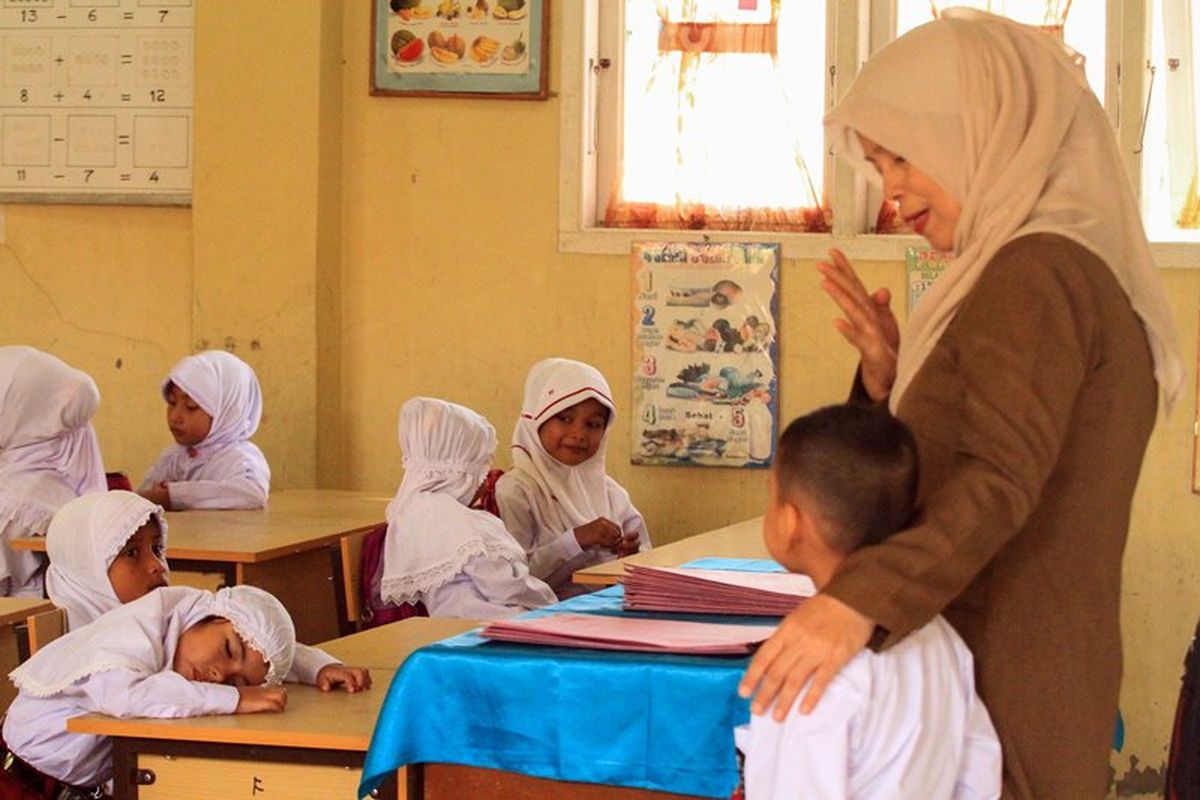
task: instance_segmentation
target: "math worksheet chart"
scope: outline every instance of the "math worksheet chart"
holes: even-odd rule
[[[0,0],[0,202],[93,202],[189,204],[191,196],[192,154],[194,0]]]

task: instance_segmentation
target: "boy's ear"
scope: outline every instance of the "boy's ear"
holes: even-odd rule
[[[784,522],[786,535],[787,549],[792,554],[800,554],[810,551],[815,540],[821,540],[817,527],[817,521],[806,507],[789,501],[784,501],[781,516]]]

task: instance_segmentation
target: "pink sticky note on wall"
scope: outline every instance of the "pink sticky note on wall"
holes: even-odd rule
[[[738,0],[738,10],[757,11],[757,0]]]

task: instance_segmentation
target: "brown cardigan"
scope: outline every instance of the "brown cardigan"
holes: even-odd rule
[[[1122,666],[1119,612],[1122,555],[1128,530],[1131,500],[1156,414],[1157,388],[1145,331],[1111,272],[1091,252],[1057,235],[1033,234],[1009,243],[996,254],[904,395],[897,415],[913,428],[920,455],[922,514],[915,526],[848,558],[826,591],[874,620],[887,631],[884,648],[943,612],[975,655],[978,689],[996,725],[1004,751],[1004,797],[1059,799],[1105,797]]]

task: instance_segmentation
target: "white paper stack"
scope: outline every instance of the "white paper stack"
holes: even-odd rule
[[[624,585],[624,608],[633,610],[762,616],[784,616],[805,599],[814,595],[817,590],[809,577],[800,574],[706,569],[651,567],[628,565]]]
[[[643,619],[593,614],[554,614],[536,618],[492,622],[482,629],[481,636],[495,640],[528,644],[595,649],[692,654],[749,654],[776,629],[773,625],[731,625],[674,620]]]

